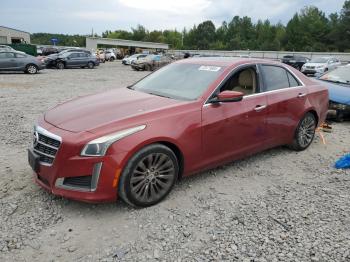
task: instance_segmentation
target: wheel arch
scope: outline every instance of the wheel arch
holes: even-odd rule
[[[172,150],[177,158],[179,165],[179,172],[178,179],[182,178],[185,166],[185,162],[184,155],[183,151],[176,141],[173,140],[168,138],[163,137],[159,137],[144,141],[142,143],[138,143],[136,146],[129,150],[129,151],[120,164],[121,171],[123,172],[123,171],[127,165],[127,164],[132,157],[134,155],[139,151],[144,148],[148,146],[156,144],[160,144],[165,146]],[[114,149],[117,150],[119,149]]]

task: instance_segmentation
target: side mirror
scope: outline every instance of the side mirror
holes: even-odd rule
[[[210,103],[229,102],[238,102],[242,100],[244,95],[244,93],[235,91],[231,91],[227,90],[220,93],[215,97],[209,100]]]

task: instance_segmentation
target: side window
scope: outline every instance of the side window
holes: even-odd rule
[[[244,95],[248,95],[256,93],[260,92],[259,91],[257,78],[256,67],[254,66],[250,67],[248,67],[240,70],[236,72],[226,80],[220,89],[220,92],[228,90],[231,91],[235,91],[244,93]]]
[[[291,73],[287,72],[289,82],[289,86],[292,87],[300,86],[300,84],[296,79]]]
[[[68,56],[71,58],[75,58],[79,56],[79,54],[77,53],[73,53]]]
[[[22,58],[27,57],[25,55],[16,53],[16,58]]]
[[[289,82],[287,74],[287,71],[283,68],[278,66],[262,65],[261,68],[265,82],[265,91],[271,91],[286,88],[290,87],[289,86]]]
[[[0,59],[4,59],[7,58],[7,53],[1,52],[0,53]]]

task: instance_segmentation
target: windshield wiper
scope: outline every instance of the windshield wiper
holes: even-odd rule
[[[162,97],[167,98],[171,98],[169,99],[173,98],[165,95],[162,95],[157,93],[149,92],[146,93],[150,94]]]
[[[346,84],[349,85],[350,83],[350,81],[347,81],[343,82],[345,81],[334,80],[324,79],[320,79],[323,81],[334,83],[342,84]]]

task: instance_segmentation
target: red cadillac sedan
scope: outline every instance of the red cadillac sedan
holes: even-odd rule
[[[130,205],[144,207],[158,203],[169,193],[178,179],[255,153],[270,148],[282,145],[286,145],[295,150],[305,150],[313,140],[316,127],[325,120],[328,104],[328,92],[326,88],[308,78],[293,68],[283,64],[266,60],[223,58],[195,58],[183,60],[164,67],[126,88],[117,88],[111,91],[79,98],[59,105],[45,113],[37,122],[34,128],[33,147],[28,150],[29,163],[35,172],[35,179],[38,184],[50,192],[67,198],[89,202],[115,201],[119,197]]]

